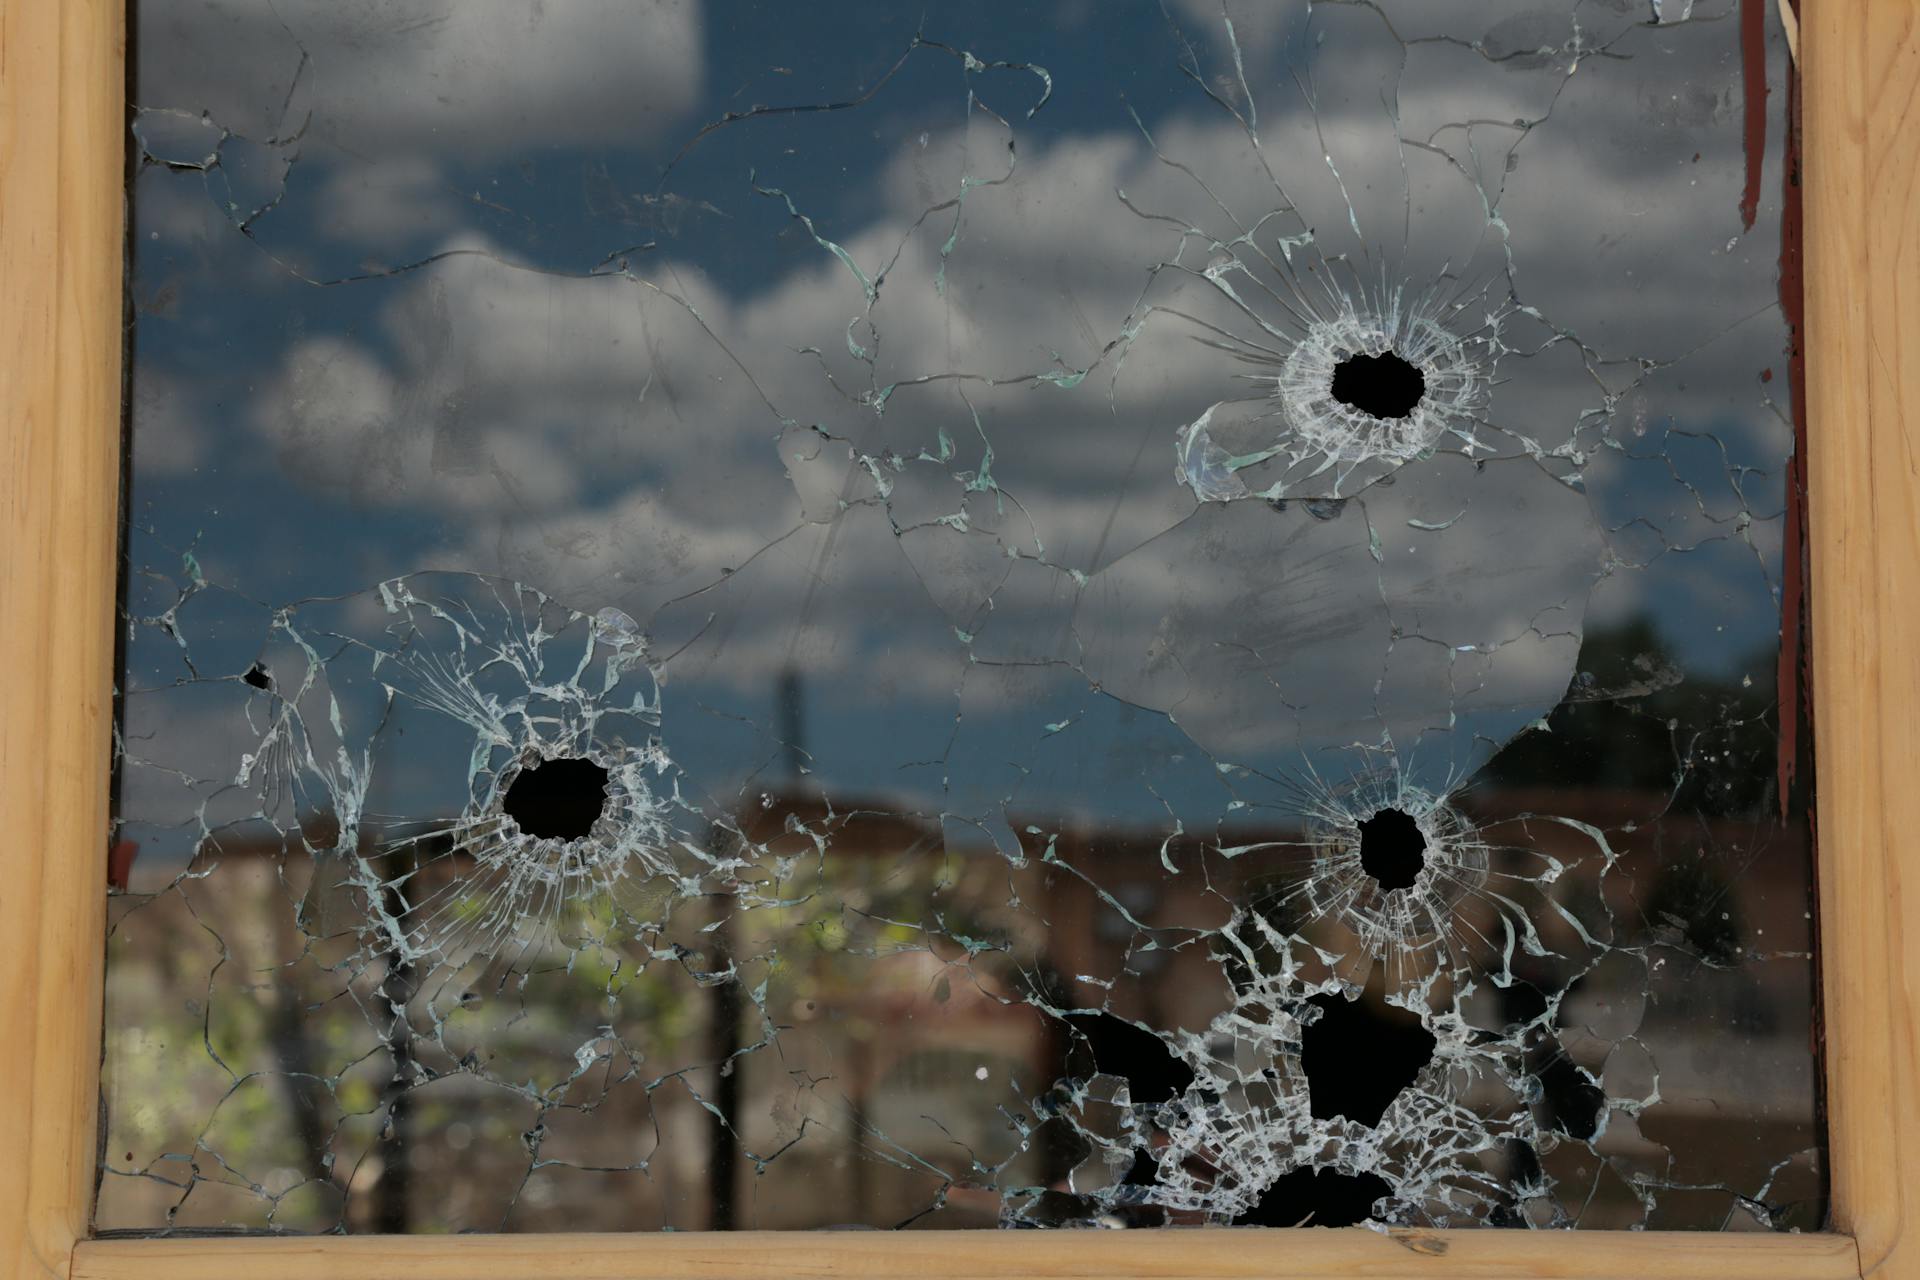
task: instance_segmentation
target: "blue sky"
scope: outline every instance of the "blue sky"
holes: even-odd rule
[[[1292,775],[1314,753],[1387,736],[1442,783],[1468,775],[1508,735],[1549,711],[1576,668],[1581,631],[1650,613],[1683,668],[1720,679],[1742,675],[1776,638],[1787,368],[1775,288],[1782,94],[1774,92],[1759,222],[1741,230],[1740,64],[1728,5],[1664,29],[1627,2],[1510,18],[1475,5],[1268,7],[1226,25],[1211,4],[803,5],[353,6],[182,1],[139,8],[139,131],[153,163],[135,183],[134,564],[178,583],[195,571],[234,594],[193,599],[175,636],[138,627],[130,656],[136,689],[240,672],[267,641],[273,609],[428,569],[509,577],[584,611],[618,607],[648,630],[664,669],[665,740],[700,795],[725,808],[754,793],[781,754],[772,703],[781,670],[805,673],[807,744],[826,789],[964,813],[1093,811],[1109,821],[1230,821],[1222,763]],[[1293,503],[1264,526],[1199,505],[1174,474],[1176,434],[1250,384],[1195,321],[1279,345],[1284,316],[1227,304],[1206,277],[1247,227],[1267,262],[1301,260],[1301,276],[1477,299],[1451,319],[1469,329],[1496,310],[1505,351],[1487,370],[1490,426],[1476,444],[1348,492],[1336,516]],[[155,776],[127,793],[165,822],[187,776],[219,780],[252,731],[243,685],[136,695],[127,712]],[[1225,575],[1208,523],[1277,538],[1282,590],[1243,555]],[[1273,637],[1249,667],[1174,652],[1228,637]],[[132,608],[150,616],[175,588],[140,574]],[[1344,578],[1289,577],[1322,557],[1343,558]]]

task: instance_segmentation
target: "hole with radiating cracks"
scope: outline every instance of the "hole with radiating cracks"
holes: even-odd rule
[[[261,664],[257,662],[250,666],[241,678],[244,683],[258,690],[270,690],[272,686],[271,673]]]
[[[1361,864],[1364,871],[1375,879],[1384,891],[1410,888],[1425,864],[1426,841],[1415,820],[1404,811],[1394,808],[1385,808],[1359,823]]]
[[[1321,1016],[1303,1030],[1301,1064],[1308,1081],[1311,1116],[1317,1119],[1347,1118],[1370,1127],[1378,1124],[1388,1107],[1430,1061],[1437,1040],[1411,1012],[1368,999],[1349,1000],[1337,993],[1315,996],[1308,1002],[1322,1009]]]
[[[1394,352],[1389,351],[1376,355],[1356,355],[1345,358],[1336,365],[1331,382],[1331,393],[1341,404],[1379,418],[1401,419],[1410,415],[1426,390],[1425,376],[1417,367]]]
[[[509,785],[503,803],[504,811],[525,834],[541,838],[577,839],[587,836],[605,808],[609,775],[604,767],[586,758],[563,758],[542,761],[524,768]]]
[[[1235,1218],[1233,1224],[1275,1227],[1313,1226],[1340,1227],[1355,1225],[1374,1217],[1373,1202],[1391,1193],[1391,1185],[1373,1173],[1343,1173],[1330,1169],[1314,1169],[1303,1166],[1286,1173],[1267,1188],[1256,1206]]]

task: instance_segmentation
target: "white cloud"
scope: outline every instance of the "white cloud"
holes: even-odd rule
[[[444,235],[457,227],[463,205],[442,175],[439,166],[423,155],[406,155],[332,169],[317,197],[326,214],[319,222],[320,233],[331,240],[370,244],[406,242],[415,237]]]
[[[1000,124],[977,115],[967,128],[908,143],[887,163],[857,224],[816,223],[870,279],[884,278],[872,312],[856,274],[827,251],[755,288],[728,292],[689,261],[645,260],[645,280],[563,277],[511,265],[477,239],[449,242],[474,252],[374,286],[387,292],[376,330],[359,340],[312,340],[295,349],[254,415],[302,477],[447,517],[449,529],[431,564],[513,576],[580,608],[614,604],[642,619],[692,591],[682,635],[724,626],[698,677],[744,691],[764,690],[802,648],[814,680],[880,678],[900,696],[950,697],[959,628],[978,631],[977,651],[1032,658],[1037,636],[1066,637],[1078,589],[1067,569],[1096,574],[1183,519],[1192,498],[1172,480],[1174,430],[1230,388],[1233,369],[1193,342],[1189,323],[1164,312],[1078,390],[1019,382],[1024,374],[1082,367],[1150,304],[1226,316],[1212,287],[1149,272],[1176,251],[1200,266],[1205,242],[1182,243],[1181,224],[1226,241],[1276,208],[1276,180],[1300,200],[1335,189],[1324,165],[1267,167],[1236,123],[1179,118],[1156,127],[1158,147],[1192,172],[1161,163],[1131,129],[1022,148],[1009,176]],[[1765,275],[1707,242],[1720,234],[1727,156],[1708,157],[1722,181],[1608,148],[1607,132],[1631,126],[1651,66],[1583,65],[1585,115],[1561,107],[1507,173],[1503,143],[1443,138],[1456,160],[1487,146],[1517,235],[1521,297],[1599,341],[1589,356],[1569,342],[1503,364],[1505,424],[1553,443],[1609,397],[1588,363],[1707,344],[1624,403],[1628,412],[1700,420],[1737,404],[1752,341],[1707,341],[1730,325],[1730,282],[1764,308]],[[1322,647],[1305,685],[1388,686],[1396,732],[1423,723],[1410,698],[1457,681],[1457,696],[1504,716],[1529,698],[1543,714],[1563,685],[1595,560],[1583,497],[1548,480],[1538,509],[1498,514],[1488,495],[1460,526],[1410,537],[1421,549],[1361,563],[1419,641]],[[1407,115],[1454,118],[1545,109],[1562,72],[1490,73],[1477,51],[1420,46],[1409,71]],[[1502,264],[1468,171],[1413,151],[1420,217],[1409,225],[1408,263]],[[1237,577],[1207,586],[1171,569],[1160,581],[1133,573],[1101,622],[1107,645],[1146,653],[1177,594],[1187,614],[1229,618],[1245,607]],[[870,510],[827,528],[836,500],[872,499],[877,483],[851,456],[863,452],[907,460],[884,472],[896,524],[917,526],[966,509],[973,535],[933,526],[897,540]],[[1401,154],[1377,102],[1321,103],[1328,137]],[[1297,101],[1261,117],[1272,155],[1291,155],[1307,117]],[[958,473],[980,466],[984,433],[1003,494],[965,494]],[[1415,503],[1413,478],[1368,498],[1378,522]],[[781,445],[793,422],[845,440],[803,455]],[[1583,157],[1598,157],[1630,196],[1573,180]],[[1458,513],[1427,491],[1417,518],[1437,525]],[[882,652],[862,644],[877,618],[897,632]],[[857,402],[862,392],[893,385],[884,416]],[[1494,659],[1445,650],[1479,640],[1503,642]],[[1568,259],[1565,245],[1604,244],[1603,263]],[[1622,608],[1631,584],[1609,579],[1609,609]],[[1644,264],[1629,286],[1613,278],[1627,260]],[[953,461],[923,462],[945,436]],[[925,211],[965,190],[962,210]],[[1052,563],[1006,560],[1005,544]]]
[[[140,6],[137,44],[141,106],[209,112],[218,124],[257,141],[294,128],[311,111],[310,141],[361,160],[433,154],[467,158],[508,156],[529,148],[617,142],[656,135],[689,106],[702,84],[702,13],[695,0],[277,0],[182,0],[174,4]]]
[[[208,433],[201,418],[203,410],[189,383],[145,362],[135,365],[132,411],[141,428],[133,435],[134,465],[142,475],[179,475],[197,470],[209,447]]]

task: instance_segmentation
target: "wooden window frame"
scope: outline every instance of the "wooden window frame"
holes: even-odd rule
[[[1833,1231],[1816,1234],[1402,1230],[812,1233],[88,1239],[99,1131],[109,757],[121,436],[126,0],[0,0],[0,399],[0,813],[5,820],[0,905],[0,1261],[5,1276],[71,1280],[570,1277],[916,1276],[921,1277],[1710,1277],[1714,1280],[1920,1276],[1920,1157],[1920,925],[1920,863],[1906,875],[1920,831],[1920,195],[1920,0],[1807,0],[1800,33],[1813,687],[1817,694],[1819,944]]]

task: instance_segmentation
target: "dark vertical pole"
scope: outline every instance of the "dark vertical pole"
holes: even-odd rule
[[[381,987],[381,998],[392,1007],[384,1038],[393,1062],[393,1074],[384,1091],[386,1121],[381,1133],[382,1174],[376,1188],[374,1232],[385,1234],[404,1234],[409,1231],[412,1148],[409,1119],[413,1061],[410,1026],[406,1011],[413,987],[413,966],[390,954],[387,973]]]
[[[776,698],[777,732],[783,745],[789,779],[797,781],[801,775],[803,762],[805,758],[802,678],[797,668],[789,666],[782,669],[778,681]]]
[[[734,963],[732,911],[733,899],[723,895],[712,898],[722,917],[712,932],[713,956],[710,971],[727,975],[710,988],[708,1054],[715,1068],[709,1111],[709,1228],[718,1232],[736,1227],[735,1190],[739,1143],[738,1130],[741,1095],[740,1023],[742,1011],[741,984],[731,971]],[[717,852],[731,844],[736,837],[715,823],[709,834],[711,847]]]
[[[710,1207],[710,1230],[729,1230],[735,1226],[735,1184],[739,1142],[737,1128],[740,1106],[742,1060],[736,1056],[740,1049],[739,1025],[741,1013],[740,984],[731,976],[712,988],[712,1023],[708,1050],[717,1068],[711,1103],[719,1114],[710,1114],[711,1160],[709,1171]],[[732,962],[731,950],[724,937],[716,937],[715,969],[724,971]],[[716,935],[725,934],[727,926],[723,925]]]
[[[414,966],[395,950],[385,954],[386,970],[379,996],[386,1007],[382,1038],[392,1060],[392,1074],[381,1095],[386,1117],[380,1133],[381,1176],[375,1190],[373,1231],[383,1234],[401,1235],[409,1231],[411,1190],[410,1091],[413,1085],[414,1067],[408,1006],[414,990]],[[393,917],[404,933],[409,907],[403,894],[394,887],[403,869],[391,851],[378,859],[384,881],[377,907]]]

